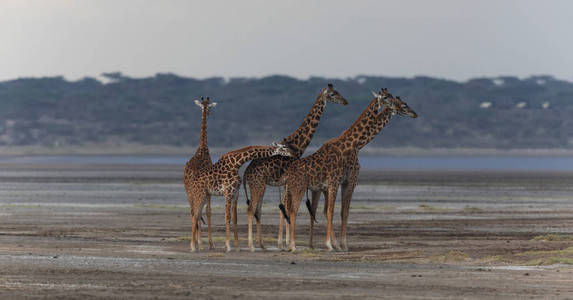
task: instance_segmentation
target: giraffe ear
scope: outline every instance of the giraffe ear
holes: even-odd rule
[[[193,101],[195,102],[195,104],[201,108],[202,108],[202,105],[200,101],[198,100]]]
[[[211,103],[210,102],[209,107],[214,107],[218,104],[215,102]]]
[[[376,93],[377,92],[372,91],[371,92],[373,96],[379,98],[377,97],[381,97],[381,95]]]

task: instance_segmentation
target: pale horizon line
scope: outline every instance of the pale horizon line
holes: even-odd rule
[[[551,74],[532,74],[525,76],[521,76],[509,74],[503,74],[491,76],[483,75],[478,75],[470,77],[464,80],[449,78],[437,75],[419,74],[407,76],[394,76],[382,74],[359,74],[352,76],[334,76],[320,75],[298,76],[278,72],[262,75],[246,76],[248,75],[230,76],[215,75],[211,76],[191,76],[168,71],[166,72],[156,72],[152,74],[144,76],[127,74],[120,71],[111,71],[107,72],[103,72],[98,75],[71,76],[67,76],[62,74],[56,74],[36,75],[30,76],[26,75],[9,78],[0,79],[0,83],[8,82],[17,80],[28,79],[32,79],[53,78],[60,77],[69,82],[76,82],[88,78],[94,79],[104,84],[114,82],[103,75],[105,73],[119,73],[124,76],[133,79],[143,79],[168,74],[183,78],[200,80],[204,80],[216,78],[222,78],[226,83],[233,79],[239,78],[254,79],[258,79],[275,76],[283,76],[293,78],[299,80],[308,80],[312,78],[321,78],[337,80],[355,80],[364,77],[376,77],[395,78],[412,79],[422,77],[426,77],[441,80],[451,81],[461,83],[465,83],[477,79],[501,79],[505,77],[514,77],[522,80],[539,77],[550,77],[556,80],[573,83],[573,79],[560,78]]]

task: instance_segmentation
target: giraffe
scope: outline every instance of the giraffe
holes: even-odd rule
[[[215,102],[211,102],[208,96],[205,100],[202,96],[200,101],[195,99],[195,104],[201,108],[202,113],[200,137],[200,143],[194,155],[186,164],[184,170],[184,183],[188,199],[191,199],[191,195],[188,189],[189,182],[198,174],[203,170],[210,168],[213,164],[209,152],[207,141],[207,119],[211,108],[215,107],[217,103]],[[208,223],[208,232],[209,248],[213,250],[214,246],[211,235],[211,213],[210,196],[208,196],[206,202],[206,212]],[[201,236],[200,229],[197,235]]]
[[[332,84],[328,84],[327,88],[323,88],[317,97],[313,105],[300,126],[290,135],[284,138],[281,143],[292,149],[295,155],[294,157],[276,156],[265,158],[256,159],[251,162],[245,171],[243,177],[243,184],[248,206],[247,210],[248,218],[248,244],[251,251],[255,250],[253,243],[252,225],[254,216],[256,220],[257,236],[260,249],[264,249],[261,232],[261,211],[262,201],[265,191],[266,185],[282,187],[286,181],[281,176],[293,160],[300,158],[313,137],[322,115],[327,102],[329,102],[347,105],[348,102],[334,89]],[[250,202],[247,191],[247,182],[250,189],[251,198]]]
[[[398,114],[403,116],[418,117],[412,110],[410,115],[403,108],[407,108],[407,104],[403,102],[399,96],[394,98],[390,93],[387,104],[390,106],[379,113],[375,120],[374,126],[369,126],[369,135],[362,136],[357,146],[358,151],[365,146],[386,126],[394,114]],[[360,169],[360,165],[356,156],[356,161],[350,166],[348,174],[348,181],[341,184],[341,193],[343,206],[341,208],[341,217],[344,221],[341,225],[341,246],[345,252],[347,249],[346,245],[347,219],[349,212],[352,195],[356,186]],[[320,197],[320,191],[312,191],[312,202],[310,210],[311,222],[309,228],[309,247],[313,249],[313,227],[314,227],[316,211]],[[325,200],[324,214],[326,215],[328,207]],[[387,89],[382,89],[380,95],[387,93]],[[325,193],[325,199],[327,196]]]
[[[394,98],[386,89],[382,89],[381,93],[374,93],[374,97],[368,106],[354,123],[338,137],[328,141],[316,152],[309,156],[293,162],[289,167],[285,175],[287,179],[283,201],[286,205],[285,216],[291,228],[286,228],[287,240],[291,251],[296,250],[294,232],[297,212],[304,193],[309,189],[314,192],[322,192],[325,196],[325,205],[327,222],[326,237],[325,243],[328,250],[332,251],[336,241],[332,225],[336,194],[341,184],[343,191],[341,217],[342,215],[341,249],[347,250],[345,238],[349,204],[353,190],[356,185],[359,168],[358,159],[358,151],[376,136],[378,132],[375,128],[382,128],[389,120],[391,115],[396,113],[413,118],[417,117],[416,113],[405,103],[398,98]],[[279,247],[282,247],[282,234],[281,229],[283,221],[281,216],[281,223],[279,227]],[[377,119],[381,114],[383,118],[383,126],[377,125]]]
[[[202,171],[192,180],[188,183],[187,189],[192,197],[189,199],[190,205],[190,211],[192,227],[192,233],[190,247],[193,252],[195,251],[195,242],[200,243],[200,236],[198,236],[199,219],[201,215],[204,202],[207,197],[212,195],[225,197],[226,249],[228,253],[231,249],[230,242],[230,219],[232,214],[235,246],[238,251],[237,214],[237,199],[241,181],[238,170],[244,163],[253,159],[268,157],[276,155],[289,156],[293,156],[292,152],[289,148],[282,144],[274,144],[271,146],[252,146],[246,147],[224,154],[212,167]]]

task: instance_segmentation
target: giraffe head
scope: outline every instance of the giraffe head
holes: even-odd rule
[[[211,108],[216,106],[217,103],[215,102],[210,102],[210,98],[208,96],[206,99],[203,97],[201,97],[201,100],[194,100],[195,104],[201,108],[202,112],[206,112],[208,116]]]
[[[274,147],[273,153],[273,157],[274,155],[278,155],[290,157],[294,157],[296,156],[296,152],[295,154],[292,149],[291,149],[285,145],[280,143],[273,142],[271,146]]]
[[[389,108],[392,112],[392,114],[397,114],[403,116],[414,118],[417,118],[417,115],[399,96],[395,97],[391,94],[390,94],[386,88],[382,88],[379,93],[373,92],[373,94],[376,98],[380,100],[382,105]]]
[[[348,104],[347,100],[343,97],[342,97],[338,91],[334,89],[332,84],[330,82],[327,87],[328,88],[323,88],[321,92],[321,99],[322,99],[327,102],[331,102],[346,105]]]

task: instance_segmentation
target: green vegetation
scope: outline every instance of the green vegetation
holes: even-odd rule
[[[532,240],[539,241],[537,240],[546,241],[573,241],[573,235],[559,234],[547,234],[545,235],[537,236],[532,239]]]
[[[573,264],[573,247],[557,250],[543,250],[527,251],[513,254],[492,256],[484,258],[484,262],[493,263],[507,263],[521,265],[540,265],[563,264]]]
[[[465,253],[463,251],[457,250],[450,250],[450,251],[444,254],[434,256],[430,258],[430,261],[440,263],[458,263],[463,262],[467,260],[469,260],[469,256]]]
[[[103,74],[112,82],[105,84],[91,77],[69,82],[61,77],[26,78],[0,82],[0,146],[31,146],[56,147],[90,145],[145,145],[194,146],[199,142],[200,113],[192,101],[201,96],[209,96],[220,104],[213,110],[209,123],[209,144],[214,147],[226,147],[277,141],[291,132],[299,125],[319,91],[330,82],[350,101],[349,106],[329,105],[313,144],[317,145],[329,138],[336,136],[351,124],[371,99],[370,91],[386,87],[395,95],[400,95],[420,116],[416,121],[397,117],[388,126],[392,130],[387,130],[371,144],[387,147],[533,148],[557,148],[572,147],[573,127],[569,124],[573,109],[573,83],[557,80],[549,76],[538,76],[522,79],[512,77],[472,79],[464,83],[428,77],[398,78],[367,76],[344,79],[314,77],[304,80],[283,76],[271,76],[260,78],[210,78],[201,80],[169,74],[160,74],[146,78],[130,78],[118,73]],[[488,108],[479,107],[486,102],[492,102]],[[527,104],[522,109],[516,106],[521,102]]]
[[[465,206],[463,210],[464,213],[479,213],[484,212],[484,210],[480,208],[476,207]]]

